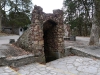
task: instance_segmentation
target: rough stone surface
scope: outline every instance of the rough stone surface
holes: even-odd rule
[[[27,65],[20,67],[19,68],[18,73],[22,74],[23,75],[34,75],[32,74],[39,75],[99,75],[100,73],[100,60],[97,59],[97,60],[92,59],[84,57],[72,56],[68,56],[70,57],[65,57],[54,61],[50,62],[45,65],[40,64],[36,63],[28,65]]]
[[[47,14],[42,11],[43,10],[42,8],[38,6],[34,6],[34,9],[32,13],[32,17],[31,21],[32,23],[28,30],[27,29],[21,37],[20,37],[16,43],[16,45],[26,50],[32,52],[35,56],[39,56],[43,55],[41,56],[45,55],[46,58],[51,58],[53,57],[54,59],[59,58],[63,56],[64,49],[64,45],[63,34],[64,36],[63,32],[64,34],[63,21],[63,11],[58,9],[59,10],[53,10],[53,14]],[[59,56],[58,54],[55,58],[54,56],[56,56],[52,54],[56,54],[54,53],[57,52],[61,54]],[[60,57],[57,57],[58,56]]]
[[[73,49],[70,49],[71,48],[70,46],[69,49],[67,50],[65,50],[65,54],[68,51],[70,52],[66,54],[67,57],[62,58],[48,63],[46,65],[33,63],[33,64],[23,66],[19,67],[18,68],[16,73],[15,69],[12,70],[11,68],[7,67],[8,68],[4,67],[0,67],[0,75],[100,75],[100,60],[97,59],[92,57],[92,59],[90,58],[76,56],[68,56],[69,55],[73,53],[75,53],[74,50],[75,52],[76,50],[76,55],[79,54],[81,56],[86,56],[85,54],[87,54],[87,57],[90,56],[90,57],[93,56],[100,58],[100,48],[98,45],[97,47],[91,46],[91,47],[89,46],[85,46],[83,44],[79,43],[79,41],[74,42],[74,43],[71,41],[67,43],[70,44],[68,45],[66,45],[66,49],[69,45],[71,46],[73,45],[71,44],[75,44],[72,46],[74,46]],[[1,52],[6,50],[7,48],[8,49],[8,47],[4,45],[0,45],[0,64],[2,63],[1,60],[2,62],[5,58],[5,56],[6,55],[8,56],[9,54],[5,53],[7,54],[4,53],[6,52],[3,52],[5,55],[4,56]],[[9,60],[13,60],[13,58],[16,62],[18,58],[19,59],[23,57],[22,56],[20,57],[13,57],[7,59]],[[24,60],[25,61],[21,60],[26,63],[28,60],[32,60],[30,59],[26,59],[26,61]],[[7,52],[8,52],[11,53],[13,55],[11,52],[13,51],[11,50],[10,52],[7,50]],[[22,63],[23,64],[22,62],[18,62],[18,63]],[[41,60],[40,58],[38,61]],[[14,56],[16,56],[15,53]],[[92,55],[89,55],[90,53]],[[86,45],[86,41],[85,44]],[[83,46],[81,46],[82,44]],[[73,50],[71,51],[69,50]],[[82,39],[83,41],[83,38]]]
[[[4,67],[0,67],[0,75],[19,75],[19,74],[10,68],[6,66]]]
[[[15,39],[10,39],[9,41],[10,45],[11,43],[15,43]]]
[[[46,64],[46,65],[41,64],[37,63],[30,64],[22,66],[16,68],[12,68],[12,69],[9,67],[0,67],[0,75],[100,75],[100,60],[96,59],[95,60],[90,58],[75,56],[71,56],[67,57],[61,58],[51,62],[47,63]]]

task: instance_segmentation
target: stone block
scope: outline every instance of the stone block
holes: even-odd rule
[[[35,36],[34,39],[37,40],[40,38],[37,36]]]
[[[33,28],[36,29],[40,28],[39,27],[39,25],[37,25]]]
[[[62,32],[62,29],[58,29],[59,33]]]
[[[42,30],[40,30],[38,31],[42,33]]]
[[[15,42],[15,39],[10,39],[9,44],[10,42],[10,44]]]
[[[58,39],[60,43],[61,42],[64,40],[61,38]]]
[[[40,42],[39,40],[39,45],[43,45],[44,43],[44,41],[42,39]]]
[[[35,23],[39,23],[39,19],[38,21],[36,18]]]
[[[38,44],[38,41],[34,41],[34,44]]]
[[[37,47],[36,45],[36,49],[40,50],[41,48],[42,50],[42,46],[38,45]]]

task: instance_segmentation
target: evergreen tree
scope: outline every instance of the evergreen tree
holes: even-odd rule
[[[2,28],[1,30],[2,27],[1,26],[4,25],[10,25],[14,26],[15,25],[15,27],[22,26],[29,24],[30,24],[30,17],[31,13],[30,13],[32,10],[32,1],[30,0],[0,0],[0,32],[1,32]],[[17,23],[17,24],[14,24],[14,22]],[[14,17],[12,17],[13,14]],[[25,23],[22,23],[23,22]]]
[[[9,14],[9,24],[13,26],[11,27],[17,27],[24,26],[30,24],[30,17],[31,13],[30,13],[32,9],[32,4],[31,0],[14,0],[10,2],[10,6],[11,6]]]

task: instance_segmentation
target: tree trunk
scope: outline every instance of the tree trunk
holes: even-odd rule
[[[95,6],[94,11],[93,17],[92,26],[91,32],[89,45],[99,45],[99,37],[100,25],[100,21],[99,23],[100,17],[100,1],[99,0],[95,0],[94,3]]]
[[[1,9],[0,12],[0,33],[2,30],[2,23],[1,25],[2,18]]]
[[[95,24],[92,24],[92,27],[91,32],[89,45],[99,45],[99,26]]]
[[[2,29],[1,27],[2,15],[1,8],[2,10],[1,5],[1,0],[0,1],[0,33]]]

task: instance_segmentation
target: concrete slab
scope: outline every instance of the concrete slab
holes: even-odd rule
[[[10,35],[8,36],[0,36],[0,45],[3,44],[9,44],[9,40],[11,39],[15,39],[16,42],[19,37],[19,35]]]

